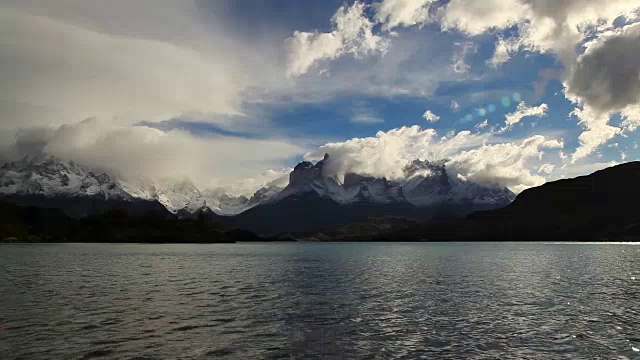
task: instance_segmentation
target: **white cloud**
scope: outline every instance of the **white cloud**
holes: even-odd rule
[[[488,121],[486,118],[485,120],[481,122],[476,125],[475,126],[476,129],[482,129],[488,126]]]
[[[522,1],[516,0],[486,0],[482,1],[466,0],[451,0],[442,11],[442,18],[441,22],[443,29],[447,30],[452,29],[457,29],[469,35],[479,35],[493,29],[504,29],[517,24],[525,18],[530,10]]]
[[[387,132],[378,132],[375,137],[363,138],[356,138],[343,142],[329,143],[312,152],[305,154],[305,158],[313,160],[320,159],[326,153],[330,153],[330,160],[326,167],[327,175],[342,178],[346,172],[354,172],[395,179],[403,177],[402,168],[408,162],[417,158],[432,160],[449,159],[447,166],[453,176],[461,175],[468,180],[483,183],[489,183],[508,187],[516,191],[529,187],[539,185],[546,180],[542,177],[531,173],[527,165],[528,161],[537,161],[543,154],[543,149],[563,147],[561,141],[547,139],[539,134],[520,141],[507,142],[496,139],[489,133],[475,133],[464,131],[441,137],[432,129],[423,129],[417,126],[394,129]]]
[[[540,174],[544,174],[548,175],[552,173],[553,173],[554,169],[555,169],[555,165],[546,163],[541,165],[540,166],[537,171]]]
[[[294,77],[305,74],[310,68],[320,61],[334,59],[346,54],[350,54],[356,57],[362,56],[377,52],[385,53],[388,44],[387,40],[373,33],[373,22],[369,20],[365,14],[366,4],[357,1],[350,6],[342,5],[331,19],[334,29],[331,33],[313,33],[296,31],[287,41],[288,57],[287,75]]]
[[[455,43],[457,48],[452,58],[452,67],[454,72],[461,74],[469,72],[470,66],[466,62],[466,58],[469,54],[476,53],[478,48],[474,43],[470,42],[463,42],[461,43]]]
[[[486,62],[494,68],[497,68],[511,59],[511,55],[510,54],[516,51],[519,45],[517,41],[518,40],[514,41],[510,39],[499,38],[495,45],[494,53],[491,59]]]
[[[343,51],[343,39],[336,34],[332,33],[313,33],[296,31],[288,41],[289,59],[287,72],[288,76],[297,76],[305,73],[316,63],[322,60],[334,59],[341,55]]]
[[[430,110],[426,110],[423,114],[422,116],[426,121],[431,122],[436,122],[440,120],[440,117],[435,114]]]
[[[528,107],[524,102],[520,102],[517,107],[515,112],[507,114],[505,117],[505,127],[500,130],[505,131],[509,129],[514,125],[520,122],[523,118],[528,117],[541,117],[545,116],[548,110],[548,106],[544,103],[538,106],[534,107]]]
[[[621,129],[609,124],[611,115],[615,112],[619,112],[623,120],[622,128],[627,131],[634,131],[640,123],[640,63],[638,59],[640,55],[640,22],[608,33],[587,44],[585,52],[577,58],[576,64],[566,76],[565,84],[567,96],[581,107],[574,112],[586,129],[580,136],[581,144],[574,155],[574,160],[584,157],[619,133]]]
[[[621,29],[614,29],[613,21],[622,15],[629,19],[638,19],[640,4],[637,0],[568,0],[560,1],[538,0],[494,0],[481,2],[470,0],[453,0],[441,10],[441,25],[444,30],[456,29],[473,36],[493,31],[502,31],[512,27],[517,29],[516,35],[508,38],[499,36],[492,59],[487,63],[495,68],[507,61],[519,50],[556,54],[567,69],[564,83],[566,97],[578,105],[577,113],[584,112],[579,119],[587,129],[580,137],[581,145],[574,156],[575,160],[584,157],[617,133],[616,128],[608,125],[609,116],[620,111],[626,120],[623,124],[627,130],[635,128],[635,112],[633,107],[640,102],[640,84],[637,79],[640,68],[639,58],[640,24],[628,25]],[[587,40],[584,53],[580,54],[575,51]]]
[[[519,192],[529,187],[538,186],[545,182],[545,178],[540,176],[531,174],[527,161],[534,159],[540,159],[544,154],[543,149],[563,147],[560,141],[547,140],[544,136],[536,135],[518,142],[514,142],[485,145],[475,149],[460,152],[456,155],[452,156],[448,166],[457,173],[462,174],[466,179],[479,183],[489,183],[507,187],[515,192]]]
[[[623,120],[622,126],[625,130],[630,131],[635,131],[640,125],[640,104],[636,105],[630,105],[624,108],[621,112],[621,116]],[[639,76],[639,82],[640,80],[640,74]]]
[[[286,187],[289,182],[289,174],[294,169],[288,168],[283,168],[281,169],[270,169],[259,174],[230,183],[211,183],[205,186],[209,188],[218,188],[223,189],[225,193],[237,196],[242,195],[249,197],[254,194],[256,190],[268,186],[276,186],[282,188]]]
[[[452,100],[450,106],[450,107],[454,113],[455,112],[459,111],[460,107],[459,103],[454,100]]]
[[[383,24],[383,28],[388,30],[400,26],[408,27],[416,25],[421,26],[434,20],[429,13],[431,6],[436,0],[385,0],[374,5],[376,10],[375,18],[379,23]]]
[[[479,35],[491,31],[499,31],[514,27],[518,27],[518,35],[508,41],[499,41],[493,63],[498,64],[507,60],[512,52],[522,49],[543,52],[555,52],[566,60],[574,57],[574,47],[593,31],[600,31],[610,27],[615,19],[621,15],[634,16],[632,11],[640,6],[636,0],[568,0],[560,1],[538,0],[492,0],[480,2],[471,0],[453,0],[442,9],[442,27],[446,30],[457,29],[471,36]]]
[[[256,79],[255,68],[243,59],[244,46],[201,29],[203,25],[194,13],[193,2],[165,2],[139,1],[135,5],[103,3],[92,6],[72,1],[49,6],[48,2],[17,2],[13,5],[0,5],[0,42],[4,44],[0,57],[0,118],[4,119],[0,124],[4,129],[22,126],[73,123],[92,116],[109,117],[120,124],[163,120],[186,113],[223,114],[235,114],[239,112],[239,97],[242,90]],[[169,35],[164,28],[175,30],[178,26],[178,35]],[[144,2],[148,7],[147,11],[137,11],[139,5],[144,9]],[[135,12],[135,17],[127,12]]]
[[[579,123],[583,125],[586,130],[580,134],[579,138],[580,144],[573,155],[571,160],[574,162],[587,156],[592,153],[600,146],[604,144],[609,140],[613,138],[616,134],[620,133],[620,129],[608,124],[610,117],[610,113],[601,113],[589,107],[585,107],[576,109],[571,113],[579,119]]]
[[[351,117],[351,122],[355,123],[364,124],[375,124],[382,123],[385,121],[371,109],[362,104],[358,104],[353,109],[353,113]]]

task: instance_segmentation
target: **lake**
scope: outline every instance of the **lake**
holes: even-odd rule
[[[0,359],[27,358],[184,358],[275,359],[330,358],[438,358],[442,359],[479,358],[545,359],[550,358],[640,358],[640,246],[631,244],[424,243],[277,243],[267,244],[178,245],[98,244],[0,244]]]

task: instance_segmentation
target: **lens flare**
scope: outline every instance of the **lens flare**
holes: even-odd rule
[[[464,120],[465,118],[465,122],[469,122],[473,120],[473,115],[471,114],[467,114],[466,116],[465,114]]]
[[[512,98],[514,102],[520,102],[522,98],[520,93],[516,92],[512,94]]]
[[[501,100],[502,105],[505,107],[509,107],[511,104],[511,99],[510,101],[509,97],[504,96]]]
[[[487,111],[483,108],[478,108],[476,111],[477,115],[480,117],[482,117],[486,115],[487,113]]]
[[[489,104],[487,107],[487,111],[490,113],[494,112],[496,109],[495,105],[493,104]]]

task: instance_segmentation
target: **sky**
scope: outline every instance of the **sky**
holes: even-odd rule
[[[0,156],[7,160],[41,152],[130,177],[188,177],[202,188],[225,186],[230,193],[248,195],[266,183],[287,174],[298,161],[321,159],[325,152],[331,155],[327,171],[339,178],[349,171],[398,179],[406,162],[418,158],[430,160],[448,159],[447,168],[458,178],[508,187],[517,192],[550,180],[586,174],[616,163],[639,159],[637,132],[640,119],[640,0],[392,0],[350,1],[246,0],[242,1],[168,0],[105,1],[81,0],[0,0]]]

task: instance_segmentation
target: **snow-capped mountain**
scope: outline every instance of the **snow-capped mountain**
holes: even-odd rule
[[[450,176],[445,168],[446,160],[432,162],[419,160],[414,160],[403,169],[405,177],[402,187],[403,194],[410,203],[417,206],[430,206],[438,204],[469,204],[502,206],[508,204],[515,198],[515,194],[508,189],[503,187],[482,185],[468,181],[462,178]]]
[[[434,162],[415,160],[410,163],[403,169],[405,178],[397,181],[360,174],[347,173],[341,183],[334,177],[326,176],[323,172],[324,167],[329,159],[329,154],[315,164],[306,161],[298,164],[290,175],[289,185],[280,193],[272,197],[270,201],[278,201],[285,198],[302,194],[311,193],[323,198],[329,198],[340,204],[367,203],[384,204],[396,204],[407,203],[420,207],[425,207],[443,204],[462,205],[505,205],[512,201],[516,195],[506,188],[482,185],[450,176],[445,167],[446,161],[438,161]]]
[[[324,167],[329,158],[327,153],[324,158],[315,164],[305,161],[298,164],[290,175],[289,185],[278,194],[271,197],[270,202],[277,201],[292,196],[308,193],[313,193],[320,197],[329,198],[340,204],[349,204],[361,202],[367,202],[385,204],[406,202],[398,183],[392,182],[384,178],[379,178],[351,173],[346,174],[342,184],[334,177],[325,176],[323,172]]]
[[[189,179],[172,179],[166,178],[155,181],[147,178],[131,179],[119,178],[110,174],[90,170],[72,161],[66,161],[54,157],[41,155],[25,157],[17,161],[7,162],[0,167],[0,196],[37,196],[52,199],[56,198],[75,199],[88,199],[104,201],[157,201],[172,213],[186,215],[196,213],[207,208],[220,215],[234,215],[256,205],[272,196],[281,189],[272,187],[259,190],[251,200],[243,196],[236,197],[219,190],[201,192]]]
[[[24,158],[18,161],[5,163],[0,169],[0,196],[43,196],[47,198],[87,198],[104,201],[139,201],[160,202],[169,212],[183,216],[209,210],[219,215],[236,215],[263,204],[275,204],[287,199],[299,198],[308,201],[312,197],[330,200],[340,205],[374,204],[379,205],[406,205],[424,208],[440,205],[495,207],[505,205],[512,201],[515,196],[509,189],[482,185],[448,174],[445,161],[434,162],[415,160],[404,167],[404,179],[391,180],[361,174],[347,173],[342,181],[325,173],[325,167],[330,158],[328,154],[315,164],[306,161],[299,163],[289,175],[289,183],[284,189],[270,184],[255,192],[251,198],[230,195],[222,189],[200,190],[188,179],[124,179],[102,172],[90,170],[73,162],[45,156]]]
[[[406,202],[400,183],[392,181],[389,181],[385,178],[377,178],[370,176],[365,176],[352,173],[347,173],[344,178],[343,187],[345,196],[343,198],[351,202],[368,202],[384,204],[397,203],[402,203]]]
[[[173,213],[183,212],[189,214],[194,214],[207,208],[206,200],[197,187],[188,178],[180,179],[176,179],[164,178],[156,182],[149,179],[145,179],[130,181],[122,181],[123,188],[131,195],[138,198],[150,200],[157,200]]]
[[[244,196],[234,196],[229,194],[223,189],[214,189],[212,190],[203,190],[202,193],[207,205],[211,210],[220,215],[235,215],[249,208],[249,199]]]
[[[117,180],[108,174],[90,171],[71,161],[64,161],[51,157],[25,157],[17,161],[6,163],[0,167],[0,194],[7,195],[15,195],[57,197],[92,197],[107,200],[130,200],[135,198],[122,188]]]

